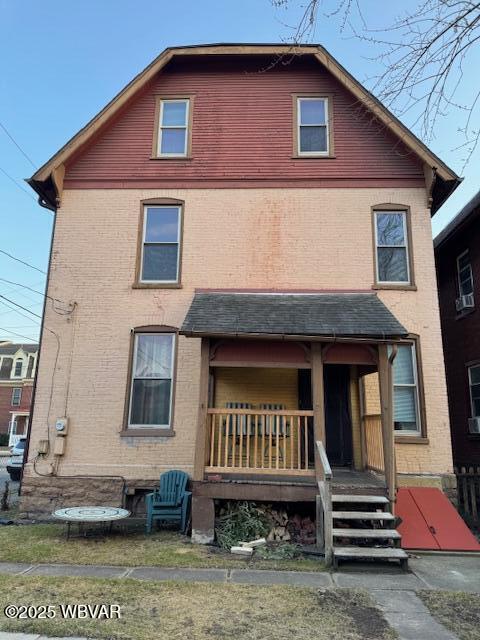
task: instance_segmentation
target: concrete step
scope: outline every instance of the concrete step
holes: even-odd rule
[[[370,495],[341,494],[340,494],[332,494],[332,502],[339,503],[361,503],[376,504],[380,504],[384,505],[389,503],[388,499],[384,496]]]
[[[394,529],[365,529],[343,528],[333,528],[333,536],[336,537],[352,538],[353,539],[357,538],[380,539],[388,539],[397,540],[401,539],[401,535]]]
[[[362,511],[332,511],[332,519],[357,520],[394,520],[394,516],[390,512]]]
[[[391,547],[381,548],[360,547],[352,546],[347,546],[343,547],[333,547],[333,554],[335,559],[367,559],[390,560],[399,560],[403,561],[408,560],[408,555],[402,548],[389,548]]]

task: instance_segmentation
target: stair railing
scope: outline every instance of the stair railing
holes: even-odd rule
[[[318,466],[319,470],[319,476],[317,478],[319,493],[316,497],[316,517],[317,539],[317,545],[323,551],[326,565],[330,567],[333,557],[333,532],[332,509],[332,493],[331,489],[332,483],[332,471],[328,459],[324,445],[322,441],[316,441],[317,452],[320,463]]]

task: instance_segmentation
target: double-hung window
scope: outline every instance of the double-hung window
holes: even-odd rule
[[[179,282],[182,207],[173,205],[159,206],[145,205],[143,212],[143,222],[141,256],[140,282],[145,283],[174,284]]]
[[[23,365],[23,359],[19,359],[15,362],[14,373],[14,377],[22,377]]]
[[[189,131],[189,121],[190,101],[188,98],[176,99],[160,99],[158,131],[157,152],[157,157],[185,157],[188,155]]]
[[[329,128],[328,99],[323,97],[297,97],[297,103],[296,107],[297,117],[297,154],[300,156],[328,156],[330,153]]]
[[[175,333],[135,333],[134,338],[134,343],[128,420],[128,428],[170,428],[172,420],[172,399],[175,341]]]
[[[411,282],[406,211],[379,211],[374,211],[374,220],[376,251],[376,279],[378,284],[410,284]]]
[[[480,365],[475,365],[468,368],[469,382],[470,393],[471,407],[471,418],[480,417]]]
[[[393,363],[394,411],[394,428],[396,432],[408,435],[420,435],[421,430],[419,404],[418,374],[416,352],[414,343],[405,344],[398,345],[398,351]]]
[[[20,406],[21,402],[22,390],[22,388],[13,388],[12,393],[11,402],[11,406]]]
[[[473,293],[473,276],[469,254],[468,249],[457,258],[457,271],[459,291],[460,296],[465,296]]]

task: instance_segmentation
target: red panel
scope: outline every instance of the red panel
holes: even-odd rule
[[[205,185],[206,180],[221,182],[241,181],[242,188],[267,183],[271,186],[314,185],[311,181],[326,182],[339,179],[342,187],[354,186],[366,180],[375,180],[384,186],[410,183],[421,186],[424,179],[422,165],[418,158],[371,116],[366,117],[355,98],[310,56],[295,58],[287,65],[278,64],[267,71],[269,59],[253,57],[238,59],[209,57],[178,59],[168,65],[97,137],[70,162],[66,169],[65,184],[68,188],[91,188],[98,180],[125,188],[140,181],[150,181],[153,187],[171,183]],[[318,160],[293,158],[293,94],[305,92],[330,94],[333,106],[334,140],[335,158]],[[192,158],[185,160],[151,160],[154,121],[155,97],[159,95],[194,95],[192,142]]]
[[[248,341],[239,340],[235,341],[228,341],[222,342],[215,352],[213,360],[216,362],[262,362],[300,364],[307,362],[305,350],[301,346],[294,342],[260,341]]]
[[[327,364],[353,364],[374,365],[376,364],[375,359],[371,351],[366,346],[360,345],[339,343],[332,346],[327,349],[324,358],[324,362]]]
[[[448,499],[439,489],[414,487],[409,489],[412,497],[425,519],[439,546],[442,550],[459,551],[480,551],[480,545]]]
[[[439,550],[441,548],[428,528],[427,524],[411,494],[410,489],[401,487],[398,491],[396,507],[396,514],[401,517],[403,522],[397,529],[402,536],[402,547],[409,549]]]

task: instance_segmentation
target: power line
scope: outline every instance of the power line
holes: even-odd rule
[[[19,337],[36,342],[39,340],[37,339],[20,334],[0,327],[0,331],[6,331],[7,333],[7,335],[15,336]]]
[[[6,300],[11,304],[12,304],[17,307],[38,318],[42,319],[42,316],[17,303],[14,301],[0,294],[0,298],[4,299],[2,300]]]
[[[17,283],[0,277],[0,280],[9,284],[16,285],[17,287],[21,287],[33,292],[41,296],[60,303],[65,304],[62,300],[52,297],[44,293],[38,291],[26,285],[20,284],[22,283]]]
[[[4,254],[12,259],[25,265],[47,276],[46,272],[32,265],[27,262],[20,259],[16,257],[1,249],[0,248],[0,253]]]
[[[0,126],[6,134],[15,145],[22,154],[29,162],[33,167],[35,169],[37,169],[37,167],[33,161],[31,159],[16,141],[3,124],[0,121]]]
[[[1,167],[0,166],[0,171],[9,179],[23,192],[35,202],[37,202],[37,201],[30,192],[23,188],[20,183],[9,174]]]

